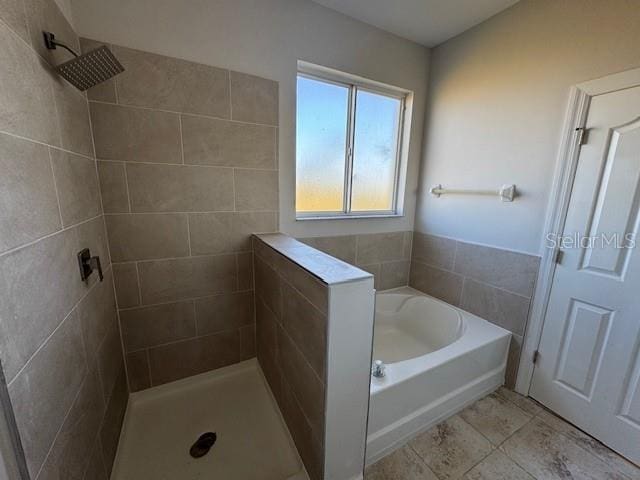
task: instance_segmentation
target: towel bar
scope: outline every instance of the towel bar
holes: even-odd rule
[[[514,200],[516,193],[516,187],[514,184],[508,185],[504,185],[498,190],[467,189],[454,189],[444,188],[439,184],[431,188],[430,193],[437,197],[439,197],[444,194],[453,194],[476,195],[495,196],[499,196],[503,202],[511,202]]]

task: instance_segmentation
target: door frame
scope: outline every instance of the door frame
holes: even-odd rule
[[[537,279],[537,287],[533,298],[530,317],[526,327],[515,390],[524,395],[529,395],[535,366],[533,360],[540,343],[556,265],[557,249],[546,248],[545,241],[549,233],[559,235],[563,232],[568,209],[580,151],[580,130],[584,127],[587,117],[591,98],[616,91],[640,86],[640,67],[578,84],[571,87],[562,130],[562,134],[554,172],[550,199],[548,204],[542,243],[542,257]]]

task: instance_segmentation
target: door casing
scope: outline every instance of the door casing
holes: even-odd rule
[[[633,87],[640,86],[640,68],[637,68],[578,84],[571,87],[553,179],[551,194],[547,210],[544,233],[559,235],[563,232],[580,151],[580,129],[585,125],[591,98],[595,96]],[[534,367],[534,355],[540,343],[544,321],[551,290],[555,268],[556,249],[544,248],[537,280],[537,284],[532,303],[531,314],[526,328],[515,389],[519,394],[528,395],[532,383]]]

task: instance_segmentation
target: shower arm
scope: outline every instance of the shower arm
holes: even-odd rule
[[[54,33],[43,31],[43,35],[46,48],[50,50],[56,49],[57,47],[61,47],[65,49],[76,57],[80,56],[76,52],[68,46],[62,43],[56,42]]]

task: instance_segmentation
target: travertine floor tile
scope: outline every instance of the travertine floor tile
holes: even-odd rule
[[[438,480],[437,476],[433,473],[413,450],[407,445],[385,457],[366,469],[365,474],[365,480]]]
[[[442,480],[451,480],[461,478],[467,471],[491,452],[492,446],[487,440],[460,417],[456,415],[434,427],[425,433],[417,437],[410,442],[411,447],[417,452],[436,475]]]
[[[609,465],[584,450],[568,437],[560,434],[538,418],[534,418],[531,422],[516,433],[500,447],[511,459],[539,480],[565,480],[569,479],[594,480],[621,480],[625,478]]]
[[[534,480],[532,476],[527,473],[503,453],[496,450],[466,474],[464,480]]]
[[[640,480],[640,469],[625,459],[621,457],[600,442],[545,409],[541,409],[539,415],[539,419],[558,432],[567,436],[573,440],[576,444],[603,461],[615,470],[633,480]]]
[[[496,392],[498,395],[511,402],[527,413],[534,416],[541,412],[543,409],[537,402],[532,399],[519,394],[509,389],[504,387],[500,387]]]
[[[471,425],[497,446],[523,426],[533,417],[502,397],[494,393],[487,396],[476,402],[461,412],[460,416]]]

